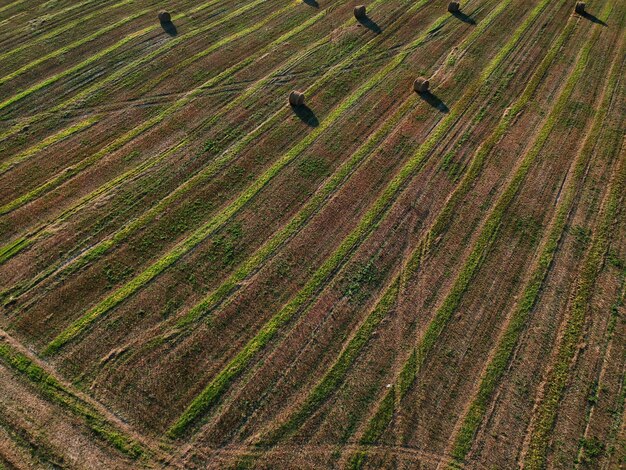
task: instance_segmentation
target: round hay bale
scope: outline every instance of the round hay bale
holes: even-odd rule
[[[458,13],[460,10],[460,3],[456,1],[451,1],[448,5],[448,12],[453,13]]]
[[[358,19],[365,19],[367,15],[366,12],[366,6],[362,5],[361,5],[354,7],[354,16]]]
[[[429,88],[429,80],[423,77],[418,77],[415,81],[413,86],[415,91],[419,93],[423,93],[428,92]]]
[[[585,2],[577,2],[575,8],[575,12],[578,14],[582,15],[585,13],[585,9],[586,5]]]
[[[167,23],[171,22],[171,16],[169,12],[163,10],[158,13],[158,18],[161,23]]]
[[[292,106],[300,106],[304,105],[305,101],[305,97],[304,93],[297,91],[293,90],[289,95],[289,104]]]

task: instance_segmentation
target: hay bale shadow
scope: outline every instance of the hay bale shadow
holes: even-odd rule
[[[422,100],[423,100],[427,103],[432,107],[442,112],[447,114],[449,111],[449,109],[445,103],[438,97],[429,91],[426,92],[418,93]]]
[[[303,0],[303,1],[305,4],[315,8],[319,8],[319,3],[315,0]]]
[[[161,26],[166,33],[171,36],[176,36],[178,33],[176,26],[174,25],[172,21],[161,21]]]
[[[453,16],[463,22],[472,25],[476,25],[476,21],[471,17],[460,11],[456,11],[452,13]]]
[[[595,16],[587,12],[583,12],[580,16],[594,23],[599,24],[606,27],[608,23],[606,23]]]
[[[362,18],[356,18],[359,23],[359,24],[369,29],[375,33],[375,34],[379,34],[383,32],[379,25],[368,17],[367,16]]]
[[[311,127],[316,127],[319,125],[319,121],[315,114],[308,106],[304,105],[296,106],[290,105],[294,113],[300,120],[306,124]]]

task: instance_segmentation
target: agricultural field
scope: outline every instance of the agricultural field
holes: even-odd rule
[[[368,0],[366,14],[354,15],[360,2],[337,0],[0,0],[0,469],[532,469],[626,469],[626,1],[591,0],[579,11],[574,0],[465,0],[451,13],[448,0]],[[304,105],[287,102],[293,90],[304,93]],[[429,80],[429,91],[415,91],[418,76]]]

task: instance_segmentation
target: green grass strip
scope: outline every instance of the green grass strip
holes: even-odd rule
[[[28,0],[17,0],[17,1],[10,3],[2,7],[0,7],[0,14],[8,9],[13,8],[21,4],[26,2]]]
[[[367,93],[383,81],[386,76],[404,62],[408,54],[401,52],[388,64],[357,89],[354,93],[339,104],[314,130],[282,156],[262,175],[258,178],[228,206],[210,220],[159,260],[86,313],[55,338],[44,350],[44,355],[52,354],[81,333],[92,323],[102,315],[119,304],[146,284],[200,243],[235,214],[268,184],[284,167],[290,163],[324,132],[329,128],[349,109]],[[430,33],[426,32],[410,45],[418,42],[423,42]],[[438,24],[449,18],[447,14],[434,23]]]
[[[21,40],[19,46],[2,53],[0,53],[0,61],[4,61],[8,58],[28,48],[50,40],[65,32],[70,30],[78,25],[98,16],[103,15],[119,7],[133,3],[133,0],[124,0],[115,4],[94,12],[85,16],[63,24],[64,25],[47,33],[38,35],[30,40]],[[43,15],[49,19],[61,14],[65,14],[69,10],[75,9],[93,1],[94,0],[88,0],[80,4],[71,6],[64,10],[50,15]],[[22,29],[30,28],[29,24]]]
[[[563,198],[559,200],[557,211],[553,220],[552,227],[544,244],[536,266],[524,290],[517,306],[479,385],[479,389],[465,416],[451,453],[455,460],[451,467],[461,466],[473,443],[474,437],[483,418],[490,400],[509,363],[516,345],[536,304],[563,234],[573,204],[588,165],[610,105],[612,93],[607,93],[602,107],[598,110],[592,130],[588,135],[581,151],[578,156],[572,181],[568,186]],[[617,83],[618,73],[613,73],[608,88],[614,89]]]
[[[338,269],[342,262],[378,225],[396,197],[418,169],[422,167],[427,157],[436,145],[451,128],[470,102],[473,95],[480,90],[483,83],[505,58],[507,54],[499,54],[488,65],[486,70],[491,72],[483,74],[473,85],[468,86],[468,90],[455,108],[444,118],[418,150],[405,164],[361,220],[358,225],[342,242],[336,250],[313,275],[307,283],[290,302],[289,302],[262,327],[258,334],[234,357],[224,369],[213,378],[205,388],[193,401],[167,433],[172,437],[179,437],[212,408],[234,379],[242,373],[253,358],[276,334],[284,325],[292,319],[309,298],[311,298],[329,276]],[[434,25],[446,19],[449,15],[443,15]],[[543,8],[536,7],[534,11],[537,16]],[[521,35],[516,33],[511,39],[517,41]],[[539,6],[545,7],[550,0],[544,0]],[[512,49],[514,44],[507,48]]]
[[[17,253],[28,246],[33,242],[26,238],[20,238],[0,248],[0,264],[4,263],[5,261],[9,259]]]
[[[187,327],[204,316],[226,298],[233,289],[259,267],[285,241],[299,231],[310,218],[314,214],[321,208],[324,203],[377,147],[379,146],[405,115],[414,105],[413,100],[407,100],[398,109],[381,127],[372,134],[364,144],[355,151],[350,159],[346,162],[342,166],[298,213],[289,223],[269,240],[250,258],[243,264],[215,291],[210,294],[195,306],[176,323],[175,328],[180,329]],[[462,49],[463,45],[471,43],[483,30],[476,28],[472,34],[458,47]],[[502,2],[498,8],[489,17],[493,18],[505,8],[508,2]],[[488,18],[480,24],[489,24]]]
[[[57,223],[61,222],[76,213],[96,197],[114,188],[123,181],[133,177],[162,161],[167,156],[187,143],[186,138],[163,152],[157,157],[129,171],[100,187],[80,200],[77,204],[66,210],[54,221]],[[280,37],[255,54],[232,66],[201,85],[200,89],[205,89],[216,85],[252,63],[259,57],[295,36],[321,19],[327,14],[325,10],[316,15]],[[223,158],[218,161],[212,163],[199,174],[181,186],[173,193],[169,195],[162,202],[180,199],[185,194],[194,187],[202,183],[209,177],[214,175],[229,162],[232,158]],[[6,290],[0,294],[0,298],[16,291],[19,295],[33,286],[57,269],[53,268],[39,274],[36,278],[30,281],[28,285]],[[250,91],[240,95],[243,99],[235,99],[226,107],[232,109],[259,89],[256,85]],[[40,226],[28,235],[32,243],[37,235],[43,233],[44,226]],[[214,123],[225,113],[221,111],[206,121],[200,126]],[[131,224],[137,229],[147,221],[151,220],[156,216],[156,212],[152,212],[150,218],[144,218],[141,224]],[[280,72],[276,72],[263,81],[263,85],[269,83],[272,77]],[[165,208],[168,204],[158,204],[159,211]],[[124,236],[129,235],[131,231],[123,229]],[[123,236],[116,237],[117,242],[121,240]],[[293,58],[288,64],[296,63]],[[102,254],[107,250],[97,250]],[[283,66],[280,70],[287,68]],[[308,51],[313,49],[308,47]],[[298,59],[302,58],[301,54]]]
[[[376,328],[395,304],[400,284],[397,278],[388,288],[373,310],[359,327],[335,362],[309,394],[304,402],[288,419],[273,432],[265,438],[261,439],[260,445],[273,445],[279,440],[296,431],[343,382],[345,375],[356,359]]]
[[[606,205],[601,212],[601,222],[592,240],[591,246],[585,258],[563,336],[559,345],[556,360],[545,387],[545,394],[537,411],[535,426],[531,436],[527,455],[524,463],[524,467],[532,470],[545,468],[548,449],[550,444],[552,431],[561,399],[569,378],[569,374],[572,361],[578,349],[597,278],[603,264],[605,256],[612,233],[612,226],[626,190],[626,160],[622,160],[618,171],[611,186]]]
[[[0,164],[0,176],[15,166],[23,162],[42,150],[90,127],[99,121],[99,117],[91,117],[88,119],[80,122],[58,132],[58,133],[48,137],[37,144],[27,149],[19,154]]]
[[[234,19],[238,19],[246,12],[255,8],[268,0],[255,0],[213,22],[173,38],[150,53],[141,55],[140,58],[117,71],[94,85],[97,89],[102,89],[103,85],[127,74],[129,70],[152,60],[182,42],[205,32],[210,31],[222,24]],[[159,29],[160,25],[156,24],[142,29],[128,35],[123,39],[112,45],[102,50],[85,60],[14,95],[0,104],[0,111],[29,95],[46,87],[64,77],[84,68],[138,37]],[[68,104],[64,103],[55,107],[54,109],[61,107],[65,108]],[[76,102],[78,98],[74,97],[71,101]],[[78,95],[84,97],[85,91]],[[217,0],[208,3],[217,3]]]
[[[72,50],[90,42],[107,33],[123,25],[136,19],[150,11],[146,9],[135,13],[126,17],[115,23],[109,25],[97,31],[92,34],[61,48],[39,57],[31,62],[28,63],[5,76],[0,79],[0,86],[42,63],[53,58],[66,54]]]
[[[33,387],[49,400],[67,409],[76,416],[82,419],[95,434],[109,443],[120,452],[134,459],[147,455],[146,450],[137,442],[114,428],[108,421],[89,405],[75,395],[55,378],[33,362],[26,356],[16,351],[6,343],[0,343],[0,360],[4,361],[11,368],[29,381]]]
[[[556,116],[562,112],[573,89],[574,82],[569,82],[569,86],[563,91],[559,100],[537,138],[531,150],[527,153],[513,178],[486,221],[473,249],[454,283],[450,292],[428,326],[424,335],[401,370],[396,385],[387,395],[393,394],[393,400],[385,396],[382,403],[388,405],[380,406],[368,425],[361,439],[361,444],[372,444],[376,442],[389,423],[393,414],[388,408],[394,404],[396,400],[401,400],[414,382],[426,356],[432,349],[445,326],[460,303],[465,292],[481,265],[498,233],[502,217],[519,190],[523,181],[535,159],[539,154],[556,122]],[[466,178],[473,179],[472,174],[468,173]],[[358,456],[357,461],[363,461],[363,456]],[[437,220],[432,226],[440,226]],[[535,10],[536,15],[542,10]],[[521,35],[514,34],[518,39]],[[442,216],[447,211],[442,211]]]

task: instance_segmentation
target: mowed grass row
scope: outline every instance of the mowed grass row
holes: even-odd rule
[[[102,315],[116,306],[149,282],[196,246],[227,221],[268,184],[276,175],[299,155],[325,131],[331,127],[348,109],[362,97],[383,81],[385,77],[400,66],[409,54],[409,50],[416,44],[424,41],[431,30],[436,29],[448,19],[450,15],[445,15],[438,18],[430,29],[414,41],[405,46],[385,67],[360,86],[356,91],[346,98],[314,129],[286,153],[277,159],[268,170],[258,178],[230,204],[168,253],[118,290],[88,311],[63,332],[58,335],[44,350],[44,354],[53,354],[65,344],[77,336]],[[360,56],[365,54],[375,46],[370,43],[359,50]]]
[[[527,174],[553,129],[586,65],[586,56],[579,56],[576,67],[570,76],[547,120],[535,140],[532,147],[523,159],[505,190],[501,195],[486,220],[470,254],[465,262],[448,294],[428,326],[399,373],[394,385],[385,395],[367,426],[361,439],[362,444],[367,445],[375,443],[389,424],[394,412],[395,404],[401,400],[412,386],[426,357],[431,350],[461,301],[465,293],[489,252],[497,236],[501,221],[507,209],[517,194]],[[359,469],[364,462],[365,453],[361,452],[353,455],[351,459],[351,465]],[[440,220],[434,223],[434,227],[441,226]],[[414,260],[411,265],[419,265],[419,260]],[[423,256],[423,250],[417,252]],[[429,238],[434,238],[435,232]],[[441,212],[445,217],[446,211]]]
[[[194,189],[204,184],[238,156],[240,151],[257,136],[262,136],[267,128],[280,122],[290,113],[289,109],[282,108],[253,133],[246,136],[234,146],[228,149],[219,157],[204,168],[200,173],[195,175],[140,217],[117,232],[110,238],[94,246],[63,268],[61,276],[71,274],[88,263],[94,261],[161,214],[174,202],[180,200]],[[235,108],[241,103],[258,93],[262,86],[270,83],[275,78],[291,68],[299,61],[328,40],[328,35],[298,56],[291,59],[285,64],[261,80],[262,83],[254,85],[239,98],[232,101],[227,109]],[[43,271],[34,278],[26,283],[4,291],[1,296],[6,300],[22,294],[56,271],[54,265],[50,269]],[[44,226],[40,226],[30,237],[22,237],[6,246],[3,251],[7,253],[5,260],[32,243],[37,236],[45,236]],[[306,91],[310,93],[323,87],[324,83],[331,81],[352,59],[348,57],[332,68]],[[324,16],[322,12],[294,30],[284,35],[258,53],[259,55],[288,40],[294,35]],[[111,183],[107,183],[106,190],[113,189],[125,179],[130,178],[151,166],[153,161],[162,159],[162,155],[157,158],[129,172]],[[58,223],[67,218],[94,197],[103,192],[99,189],[79,202],[75,209],[66,212],[55,222]],[[211,81],[215,83],[226,78],[237,69],[241,69],[250,62],[247,58],[243,63],[233,67]],[[222,112],[210,117],[203,125],[212,125],[224,114]],[[420,8],[426,2],[420,2],[406,12],[410,14]],[[348,20],[344,27],[352,24],[354,20]],[[172,153],[169,148],[165,153]]]
[[[303,405],[299,408],[282,424],[261,441],[261,445],[273,445],[281,438],[292,434],[316,410],[318,406],[330,397],[344,381],[350,366],[358,357],[354,350],[358,346],[359,350],[366,344],[372,331],[367,325],[376,319],[378,324],[381,312],[386,312],[387,308],[380,310],[382,305],[388,304],[392,292],[397,292],[397,285],[405,285],[407,279],[415,275],[420,265],[420,260],[427,254],[433,238],[434,227],[438,227],[440,234],[447,221],[450,213],[464,197],[479,175],[486,157],[495,145],[510,127],[516,117],[526,105],[536,90],[547,69],[560,49],[565,38],[569,36],[573,27],[573,22],[568,31],[557,40],[533,75],[522,95],[509,109],[492,134],[472,158],[468,171],[450,197],[433,224],[430,230],[426,232],[413,252],[382,298],[381,304],[377,306],[340,356],[329,371],[306,399]],[[369,334],[365,335],[366,330]]]
[[[24,125],[31,125],[44,119],[51,113],[62,111],[85,100],[96,91],[104,90],[106,86],[125,77],[132,70],[158,57],[178,44],[204,33],[210,32],[220,25],[232,20],[241,20],[241,15],[268,1],[266,0],[254,0],[214,21],[205,23],[182,34],[171,38],[159,47],[146,54],[142,55],[86,89],[73,95],[67,100],[56,105],[42,114],[32,116],[0,135],[0,141],[20,131]],[[18,92],[10,98],[0,103],[0,112],[37,91],[41,90],[56,82],[62,78],[82,69],[122,47],[135,39],[162,30],[161,26],[156,20],[154,24],[146,27],[128,35],[109,47],[99,51],[89,58],[24,90]],[[189,11],[178,14],[173,19],[195,14],[224,2],[224,0],[210,0],[195,7]]]
[[[91,127],[95,124],[99,122],[100,118],[97,116],[93,116],[88,119],[72,125],[28,148],[7,160],[7,161],[0,163],[0,175],[5,173],[15,166],[27,160],[34,155],[49,148],[51,146],[85,130]]]
[[[248,135],[233,148],[228,149],[223,155],[207,166],[198,174],[188,180],[177,189],[140,217],[115,234],[109,239],[95,245],[64,268],[60,275],[64,276],[76,271],[89,262],[95,261],[112,248],[162,213],[175,201],[179,200],[193,189],[204,184],[221,169],[237,157],[238,153],[252,138]],[[13,288],[5,290],[2,294],[3,300],[9,300],[33,287],[55,271],[55,265],[49,269],[41,272],[35,278]],[[7,254],[4,259],[15,254],[33,242],[35,236],[45,236],[44,226],[37,229],[32,238],[23,237],[7,245],[4,249]],[[262,135],[267,125],[280,122],[291,111],[282,109],[263,126],[255,132],[253,136]],[[301,59],[297,57],[290,60],[283,66],[263,79],[264,84],[269,83],[273,78],[294,66],[296,62]],[[320,88],[340,71],[342,67],[338,67],[333,69],[321,79],[322,83],[318,82],[308,89],[309,93]],[[124,179],[132,177],[137,174],[139,170],[132,170],[118,179],[112,184],[107,183],[107,190],[115,187]],[[67,212],[60,219],[65,219],[93,198],[89,195],[81,201],[76,209],[71,212]],[[243,99],[256,94],[261,86],[254,86],[244,94]],[[268,46],[270,48],[292,37],[292,32],[287,34]],[[323,13],[312,18],[293,33],[298,32],[321,17]],[[207,125],[214,123],[221,114],[208,118]],[[216,77],[215,82],[227,77],[229,70],[222,76]],[[416,5],[407,12],[413,12],[421,6]],[[343,60],[340,65],[344,67],[350,59]],[[308,55],[312,49],[308,48],[303,54]],[[238,105],[240,100],[233,100],[233,105]],[[147,169],[147,165],[142,165],[139,169],[143,170]],[[351,24],[353,20],[349,20],[345,26]],[[322,40],[316,47],[327,41]],[[99,189],[96,194],[103,194]],[[258,53],[265,53],[265,49]],[[244,62],[248,64],[247,58]]]
[[[583,182],[595,148],[602,145],[598,140],[611,104],[614,99],[621,68],[614,64],[607,84],[604,99],[596,114],[592,129],[587,135],[575,162],[573,173],[563,192],[563,197],[559,199],[554,217],[550,225],[550,229],[544,241],[530,278],[523,290],[519,301],[484,373],[477,391],[466,414],[462,419],[462,424],[454,442],[451,453],[455,460],[452,466],[461,465],[471,448],[478,428],[482,422],[492,396],[504,374],[517,344],[537,303],[569,219],[573,207]],[[599,33],[596,28],[595,36]]]
[[[280,311],[276,313],[231,361],[209,382],[205,388],[193,401],[169,431],[170,437],[180,437],[201,419],[212,408],[234,380],[244,371],[253,359],[270,341],[285,324],[290,321],[319,289],[326,279],[340,267],[345,259],[369,236],[388,211],[390,206],[417,170],[421,168],[430,152],[447,133],[455,123],[484,83],[506,57],[508,53],[499,53],[488,65],[479,78],[467,87],[468,90],[455,107],[440,123],[414,155],[409,159],[359,222],[356,228],[346,237],[335,251],[312,276],[304,287]],[[513,36],[511,43],[508,49],[510,51],[522,33]],[[536,17],[543,8],[537,8],[531,18]],[[550,2],[546,0],[540,5],[544,7]]]
[[[54,189],[111,153],[115,152],[148,130],[153,128],[190,102],[199,94],[200,90],[196,88],[166,107],[166,108],[137,127],[127,132],[99,151],[82,160],[69,171],[65,171],[56,175],[33,189],[0,207],[0,215],[6,214],[36,199]],[[148,54],[141,57],[129,65],[108,76],[92,87],[72,97],[69,101],[75,103],[90,93],[95,88],[102,89],[103,83],[109,83],[123,75],[120,72],[149,61],[162,52],[162,49],[173,47],[174,41],[184,36],[180,35],[173,39],[160,48]],[[257,0],[256,4],[250,4],[238,10],[215,22],[205,26],[199,30],[193,32],[194,35],[217,26],[237,17],[247,10],[251,9],[250,5],[254,5],[267,0]],[[258,29],[256,24],[221,40],[212,47],[217,49]],[[300,5],[299,1],[295,0],[290,3],[291,6]],[[100,56],[106,55],[104,50],[95,55]],[[137,37],[141,32],[137,32],[130,36]],[[57,110],[58,106],[53,109]]]
[[[62,407],[81,420],[100,438],[123,454],[134,459],[146,460],[150,458],[151,454],[149,450],[114,426],[92,406],[80,398],[57,379],[12,346],[6,341],[0,341],[0,360],[26,380],[43,396],[48,400]]]
[[[551,441],[551,434],[563,393],[569,378],[572,361],[580,345],[586,318],[598,275],[603,265],[608,246],[612,236],[615,219],[626,193],[626,154],[622,153],[618,168],[610,184],[610,188],[600,213],[600,223],[592,237],[591,244],[583,262],[582,269],[577,282],[574,298],[570,304],[565,329],[557,347],[558,351],[544,387],[544,394],[534,416],[528,449],[524,459],[525,468],[534,469],[545,468],[547,452]]]
[[[8,73],[0,78],[0,86],[4,85],[8,82],[16,78],[35,67],[45,62],[64,55],[81,46],[91,42],[100,37],[152,11],[152,9],[143,9],[128,15],[116,22],[109,24],[93,33],[63,47],[38,57],[38,58]],[[94,16],[98,16],[109,13],[107,11],[103,12],[94,12]],[[121,3],[126,5],[131,3],[131,0],[127,0]],[[120,7],[116,4],[116,8]]]
[[[25,38],[18,42],[16,38],[12,38],[12,42],[20,45],[0,53],[0,60],[5,64],[12,64],[11,57],[15,56],[27,49],[40,44],[46,44],[55,38],[66,32],[71,30],[79,25],[99,16],[109,13],[123,6],[132,4],[134,0],[123,0],[110,5],[102,5],[100,1],[96,10],[73,19],[64,18],[63,24],[46,33],[38,30],[35,36],[27,39]],[[68,11],[80,8],[82,13],[82,8],[90,3],[97,3],[93,0],[87,0],[85,1],[44,16],[48,20],[57,16],[65,16]],[[15,33],[24,32],[31,33],[31,25],[27,23]]]
[[[357,170],[397,127],[415,105],[415,100],[409,97],[387,121],[374,132],[352,155],[314,196],[290,221],[247,260],[217,289],[192,308],[176,322],[174,329],[164,334],[164,337],[173,338],[176,331],[185,329],[204,317],[224,301],[237,287],[239,283],[261,268],[266,260],[270,258],[285,241],[292,237],[302,229],[314,214],[318,213],[326,201],[342,187],[350,176]],[[500,3],[490,14],[458,47],[462,50],[474,41],[491,22],[495,18],[505,9],[509,2]]]

